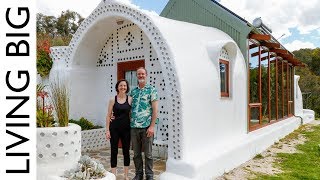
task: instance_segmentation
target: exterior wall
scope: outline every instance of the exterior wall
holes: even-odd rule
[[[116,63],[120,62],[145,59],[146,67],[148,69],[149,83],[157,88],[159,95],[159,123],[156,127],[155,141],[154,142],[157,147],[161,147],[161,152],[168,147],[169,132],[168,121],[174,116],[179,119],[179,115],[170,112],[172,106],[176,106],[180,103],[179,96],[179,86],[175,76],[174,67],[169,50],[162,38],[161,34],[148,15],[125,5],[120,5],[111,1],[101,2],[89,17],[85,19],[73,37],[69,45],[65,50],[66,52],[64,61],[55,61],[55,67],[64,67],[62,68],[53,68],[52,75],[63,74],[70,84],[70,118],[76,119],[82,116],[94,121],[97,125],[105,125],[105,120],[107,104],[110,97],[114,98],[115,92],[114,88],[117,79],[116,75]],[[133,33],[135,40],[130,46],[125,43],[124,37],[128,31]],[[124,24],[120,26],[116,25],[116,20],[120,18],[124,20]],[[58,66],[59,62],[68,62],[68,66],[65,64]],[[181,125],[180,121],[176,121],[176,128]],[[52,49],[61,49],[59,46]],[[177,109],[176,113],[180,113]]]
[[[213,27],[221,30],[231,36],[235,42],[236,42],[245,58],[247,60],[247,36],[251,30],[248,26],[245,20],[239,18],[234,14],[229,12],[218,5],[214,2],[210,0],[170,0],[160,15],[167,18],[193,23],[205,26]]]
[[[251,158],[264,149],[299,126],[300,120],[294,117],[255,131],[248,133],[247,126],[247,72],[245,59],[235,41],[225,33],[217,29],[168,19],[151,15],[143,11],[116,1],[102,1],[89,17],[85,19],[83,23],[75,34],[67,50],[66,62],[70,62],[66,69],[71,88],[71,118],[78,118],[83,116],[103,125],[108,100],[115,95],[113,87],[116,81],[116,63],[141,59],[146,59],[146,66],[149,71],[149,83],[156,86],[159,91],[160,98],[160,123],[157,127],[158,128],[156,143],[164,147],[168,146],[168,158],[166,170],[160,179],[209,179],[229,170]],[[226,50],[230,64],[230,97],[222,98],[220,94],[220,77],[219,58],[222,48]],[[133,35],[134,39],[131,45],[124,41],[129,32]],[[115,22],[119,18],[124,20],[124,25],[118,26]]]
[[[168,136],[168,117],[167,117],[169,110],[165,105],[167,102],[167,96],[165,93],[165,81],[162,74],[163,72],[159,63],[159,59],[149,40],[140,28],[133,23],[126,21],[128,22],[118,27],[111,32],[111,35],[108,35],[103,46],[99,48],[96,59],[91,59],[86,62],[81,62],[81,68],[73,69],[71,71],[73,79],[72,80],[72,93],[70,117],[74,119],[85,117],[91,120],[96,124],[105,126],[105,120],[108,102],[112,98],[116,95],[115,86],[117,79],[117,63],[145,59],[145,66],[148,71],[148,83],[156,87],[159,97],[159,124],[157,124],[156,129],[155,139],[157,143],[167,144]],[[128,37],[129,32],[132,41],[129,46],[125,39]]]
[[[300,78],[300,76],[296,75],[294,77],[294,103],[295,111],[294,115],[300,117],[303,124],[309,123],[310,122],[314,120],[315,120],[315,113],[313,110],[307,109],[303,109],[303,102],[302,93],[298,83]]]
[[[182,180],[206,180],[213,179],[218,176],[222,175],[223,173],[228,172],[234,168],[251,159],[257,154],[263,152],[265,149],[281,139],[294,130],[298,128],[301,123],[300,118],[292,117],[282,121],[246,134],[242,136],[235,137],[234,139],[223,139],[226,141],[225,144],[219,144],[222,146],[216,148],[210,152],[206,152],[207,160],[202,162],[204,163],[192,170],[192,166],[184,165],[181,163],[173,161],[170,159],[167,161],[166,172],[161,175],[160,179],[165,180],[177,179]]]
[[[298,83],[300,78],[300,76],[296,75],[294,75],[294,108],[295,112],[294,115],[297,116],[302,116],[303,114],[303,103],[302,94]]]

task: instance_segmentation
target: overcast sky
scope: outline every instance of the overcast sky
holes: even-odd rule
[[[257,17],[261,17],[264,23],[268,25],[273,30],[272,35],[277,38],[281,37],[279,40],[287,49],[291,51],[303,48],[313,48],[320,47],[320,0],[307,0],[303,1],[299,0],[220,0],[220,3],[251,23]],[[87,17],[94,9],[99,4],[101,0],[37,0],[37,8],[38,12],[48,15],[53,15],[57,17],[61,12],[68,9],[80,13],[83,17]],[[130,2],[138,6],[142,9],[153,11],[160,14],[163,9],[169,0],[122,0],[120,1]]]

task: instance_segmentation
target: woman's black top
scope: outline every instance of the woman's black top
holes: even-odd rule
[[[110,124],[110,129],[130,129],[130,117],[131,105],[129,105],[128,98],[128,96],[126,96],[126,100],[125,103],[122,104],[118,103],[117,98],[117,96],[115,96],[115,102],[113,108],[113,114],[115,118],[115,119],[112,120]]]

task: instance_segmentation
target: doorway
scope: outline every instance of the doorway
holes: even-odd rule
[[[117,80],[124,79],[126,79],[127,80],[129,84],[130,90],[134,88],[135,87],[137,87],[138,83],[136,75],[136,72],[137,68],[141,67],[145,67],[145,61],[143,60],[134,60],[136,61],[120,62],[117,65]]]

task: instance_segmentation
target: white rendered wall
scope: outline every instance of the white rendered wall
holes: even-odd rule
[[[309,123],[314,120],[315,120],[315,113],[313,110],[307,109],[303,109],[303,99],[301,90],[298,83],[300,79],[300,76],[296,75],[294,77],[294,89],[295,95],[294,99],[295,111],[295,116],[298,116],[302,118],[303,125],[304,124]]]
[[[300,121],[296,118],[291,118],[247,134],[247,72],[245,60],[235,42],[225,33],[217,29],[171,20],[150,14],[131,6],[115,1],[102,1],[99,5],[83,23],[75,34],[69,46],[69,51],[67,58],[71,65],[70,76],[72,87],[72,116],[79,116],[84,114],[97,122],[103,123],[108,99],[115,94],[113,87],[116,81],[115,62],[137,60],[137,56],[146,59],[147,68],[156,73],[154,79],[157,89],[161,89],[161,80],[165,83],[162,96],[166,101],[159,100],[163,105],[164,114],[160,113],[160,117],[167,119],[168,123],[160,126],[167,131],[161,132],[161,138],[168,141],[168,159],[165,173],[160,178],[165,179],[184,179],[209,179],[224,172],[229,170],[252,157],[297,127]],[[118,28],[123,28],[139,37],[139,30],[142,31],[143,50],[139,49],[132,51],[111,52],[124,41],[120,40],[118,46],[114,35],[122,36]],[[227,51],[230,63],[230,97],[221,99],[220,92],[219,54],[223,48]],[[124,20],[125,27],[118,26],[115,22],[119,18]],[[110,59],[110,51],[114,57]],[[132,42],[136,46],[140,44]],[[153,62],[155,67],[150,66]],[[152,61],[153,57],[158,59]]]
[[[99,125],[105,126],[105,120],[107,108],[107,102],[116,95],[115,86],[117,79],[117,63],[145,59],[145,65],[148,71],[148,83],[156,87],[159,97],[159,118],[160,120],[156,127],[155,144],[163,144],[166,146],[168,138],[167,127],[168,129],[168,120],[167,116],[169,108],[165,107],[166,102],[165,85],[165,81],[162,75],[162,71],[158,61],[158,59],[150,42],[141,29],[133,23],[126,21],[123,25],[119,26],[115,29],[110,28],[110,33],[106,37],[105,43],[99,48],[98,54],[94,55],[97,59],[79,59],[77,65],[73,66],[70,75],[72,84],[70,116],[73,119],[79,119],[80,117],[84,117]],[[128,31],[134,40],[129,47],[125,40]],[[85,51],[86,48],[82,48],[85,54],[96,53],[96,51]],[[98,36],[103,36],[100,34],[95,34]]]
[[[302,116],[303,114],[303,103],[302,94],[298,83],[300,79],[300,76],[296,75],[294,75],[294,99],[295,115],[298,116]]]
[[[219,152],[212,149],[211,154],[207,153],[208,161],[202,161],[201,165],[196,168],[192,174],[187,172],[193,170],[191,166],[181,166],[181,162],[175,161],[170,158],[167,162],[166,172],[162,174],[160,179],[167,180],[175,179],[184,180],[206,180],[213,179],[218,176],[222,175],[224,173],[229,171],[243,163],[253,158],[257,154],[263,152],[265,149],[281,139],[301,125],[300,118],[292,117],[291,118],[284,120],[249,133],[243,136],[236,137],[232,140],[230,139],[223,144],[219,145],[224,149]],[[176,173],[181,172],[183,173]]]

